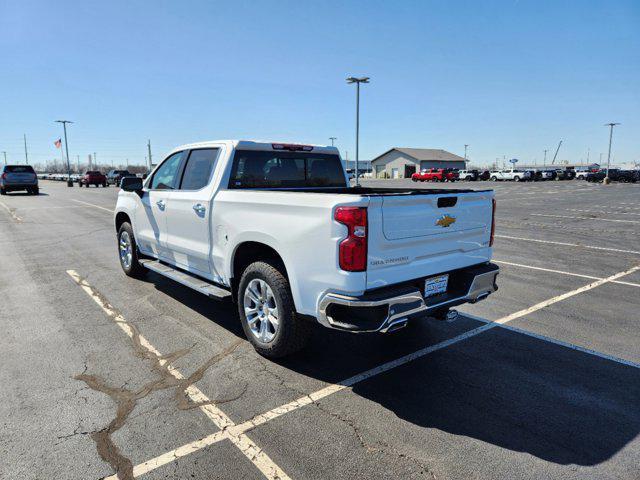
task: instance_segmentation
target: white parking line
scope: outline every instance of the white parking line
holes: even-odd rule
[[[210,399],[195,385],[191,385],[184,391],[194,403],[201,404],[199,408],[221,431],[211,436],[221,440],[228,439],[261,471],[266,478],[283,480],[289,478],[285,472],[244,433],[234,433],[228,430],[236,424],[221,410],[211,403]],[[134,331],[130,324],[106,302],[96,290],[74,270],[66,271],[71,277],[129,337],[133,339]],[[136,334],[142,347],[157,357],[160,365],[165,366],[171,375],[180,380],[185,378],[179,370],[169,364],[162,358],[162,354],[141,334]],[[141,475],[173,460],[167,457],[163,459],[158,458],[137,466],[134,471]],[[113,480],[118,480],[118,474],[106,478]]]
[[[611,222],[628,223],[640,224],[640,221],[634,220],[615,219],[601,218],[585,217],[575,216],[561,215],[547,214],[543,214],[531,213],[530,215],[534,216],[547,217],[569,219],[594,220]]]
[[[99,209],[104,210],[108,212],[113,213],[114,211],[115,210],[111,209],[94,204],[88,202],[80,201],[82,200],[70,199],[75,202],[76,202],[89,206]]]
[[[600,280],[604,278],[602,277],[592,276],[588,275],[580,274],[558,270],[545,268],[526,265],[505,261],[500,260],[492,259],[492,262],[522,268],[542,271],[566,275],[595,280]],[[636,287],[640,287],[640,284],[615,280],[610,282],[612,283]]]
[[[2,202],[0,202],[0,206],[2,206],[9,214],[14,220],[18,222],[22,222],[22,218],[16,215],[14,211],[4,203]]]
[[[601,211],[597,211],[578,209],[565,209],[568,211],[586,213],[596,214],[615,215],[629,215],[640,216],[640,213],[628,212],[621,212]]]
[[[627,270],[599,280],[561,295],[552,298],[494,321],[490,321],[465,314],[461,315],[478,319],[485,324],[462,334],[388,362],[346,379],[338,383],[329,385],[317,391],[301,397],[293,401],[256,416],[249,420],[230,428],[229,431],[238,434],[244,433],[272,420],[311,404],[363,381],[423,357],[429,354],[478,335],[486,331],[497,327],[504,328],[520,332],[520,329],[504,325],[513,320],[527,315],[548,306],[597,287],[639,270],[640,266],[635,266]],[[223,440],[215,435],[211,435],[202,439],[189,443],[135,467],[148,464],[148,471],[153,470],[152,466],[160,461],[162,465]],[[556,340],[548,339],[554,343],[630,366],[640,368],[638,364]],[[523,330],[521,333],[544,340],[547,338]]]
[[[496,234],[495,237],[500,238],[515,240],[534,242],[539,243],[550,244],[582,248],[623,253],[628,253],[633,254],[640,255],[640,251],[627,250],[604,247],[592,246],[580,244],[573,243],[544,240],[521,237],[509,236]]]

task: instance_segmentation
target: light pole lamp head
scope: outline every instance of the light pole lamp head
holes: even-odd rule
[[[349,77],[346,79],[348,84],[357,83],[369,83],[370,77],[355,77],[351,76],[353,77]]]

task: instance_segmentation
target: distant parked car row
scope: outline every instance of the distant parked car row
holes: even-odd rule
[[[513,181],[517,182],[526,181],[537,181],[554,180],[558,181],[578,179],[593,182],[602,181],[606,175],[606,171],[593,168],[578,169],[570,168],[520,169],[484,170],[465,170],[429,168],[411,175],[411,179],[415,182],[434,182],[477,181]],[[633,183],[640,181],[640,170],[627,170],[611,169],[609,177],[613,181]]]
[[[109,171],[106,175],[97,170],[88,170],[81,174],[57,174],[43,173],[37,174],[37,178],[45,180],[66,181],[70,178],[72,182],[77,183],[81,187],[83,186],[88,187],[92,185],[106,187],[110,185],[115,185],[119,186],[122,178],[129,177],[139,177],[146,179],[148,173],[140,174],[134,174],[126,170],[118,170],[114,169]]]

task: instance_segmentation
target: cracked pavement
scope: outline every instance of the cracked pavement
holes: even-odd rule
[[[69,189],[63,184],[43,181],[41,197],[10,195],[2,199],[9,209],[0,208],[0,289],[2,326],[0,384],[0,478],[103,478],[118,472],[121,478],[131,478],[132,467],[220,431],[184,391],[194,384],[237,425],[349,377],[429,345],[433,345],[478,327],[480,322],[464,315],[452,324],[429,321],[390,336],[355,336],[317,329],[307,351],[275,363],[261,358],[246,344],[232,304],[214,302],[152,273],[142,281],[125,278],[118,264],[111,215],[106,211],[73,203],[72,198],[112,209],[117,189]],[[246,432],[262,450],[291,478],[598,478],[636,478],[640,461],[640,370],[506,329],[493,329],[254,426]],[[640,362],[637,287],[608,284],[512,322],[519,328],[634,362]],[[557,182],[550,184],[493,184],[498,193],[498,234],[638,250],[636,224],[605,225],[592,215],[580,221],[528,216],[532,211],[558,214],[564,208],[585,208],[584,195],[555,204],[535,192],[556,190],[559,198],[569,198],[565,191],[588,190],[586,184]],[[582,278],[504,266],[499,279],[500,291],[492,299],[461,310],[486,318],[498,318],[589,282]],[[628,269],[637,256],[496,240],[496,259],[601,277]],[[141,478],[265,478],[231,441],[224,439],[153,470]],[[600,210],[615,208],[616,202],[632,203],[640,191],[637,186],[630,185],[595,194]],[[130,337],[65,272],[73,268],[132,330]],[[141,345],[139,333],[162,354],[159,358]],[[621,280],[640,283],[639,274]],[[169,367],[179,370],[184,378],[172,376]]]

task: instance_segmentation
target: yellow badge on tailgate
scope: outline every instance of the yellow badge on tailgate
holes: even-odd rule
[[[451,226],[452,224],[456,222],[456,217],[448,214],[444,214],[436,220],[435,224],[442,227],[446,228]]]

